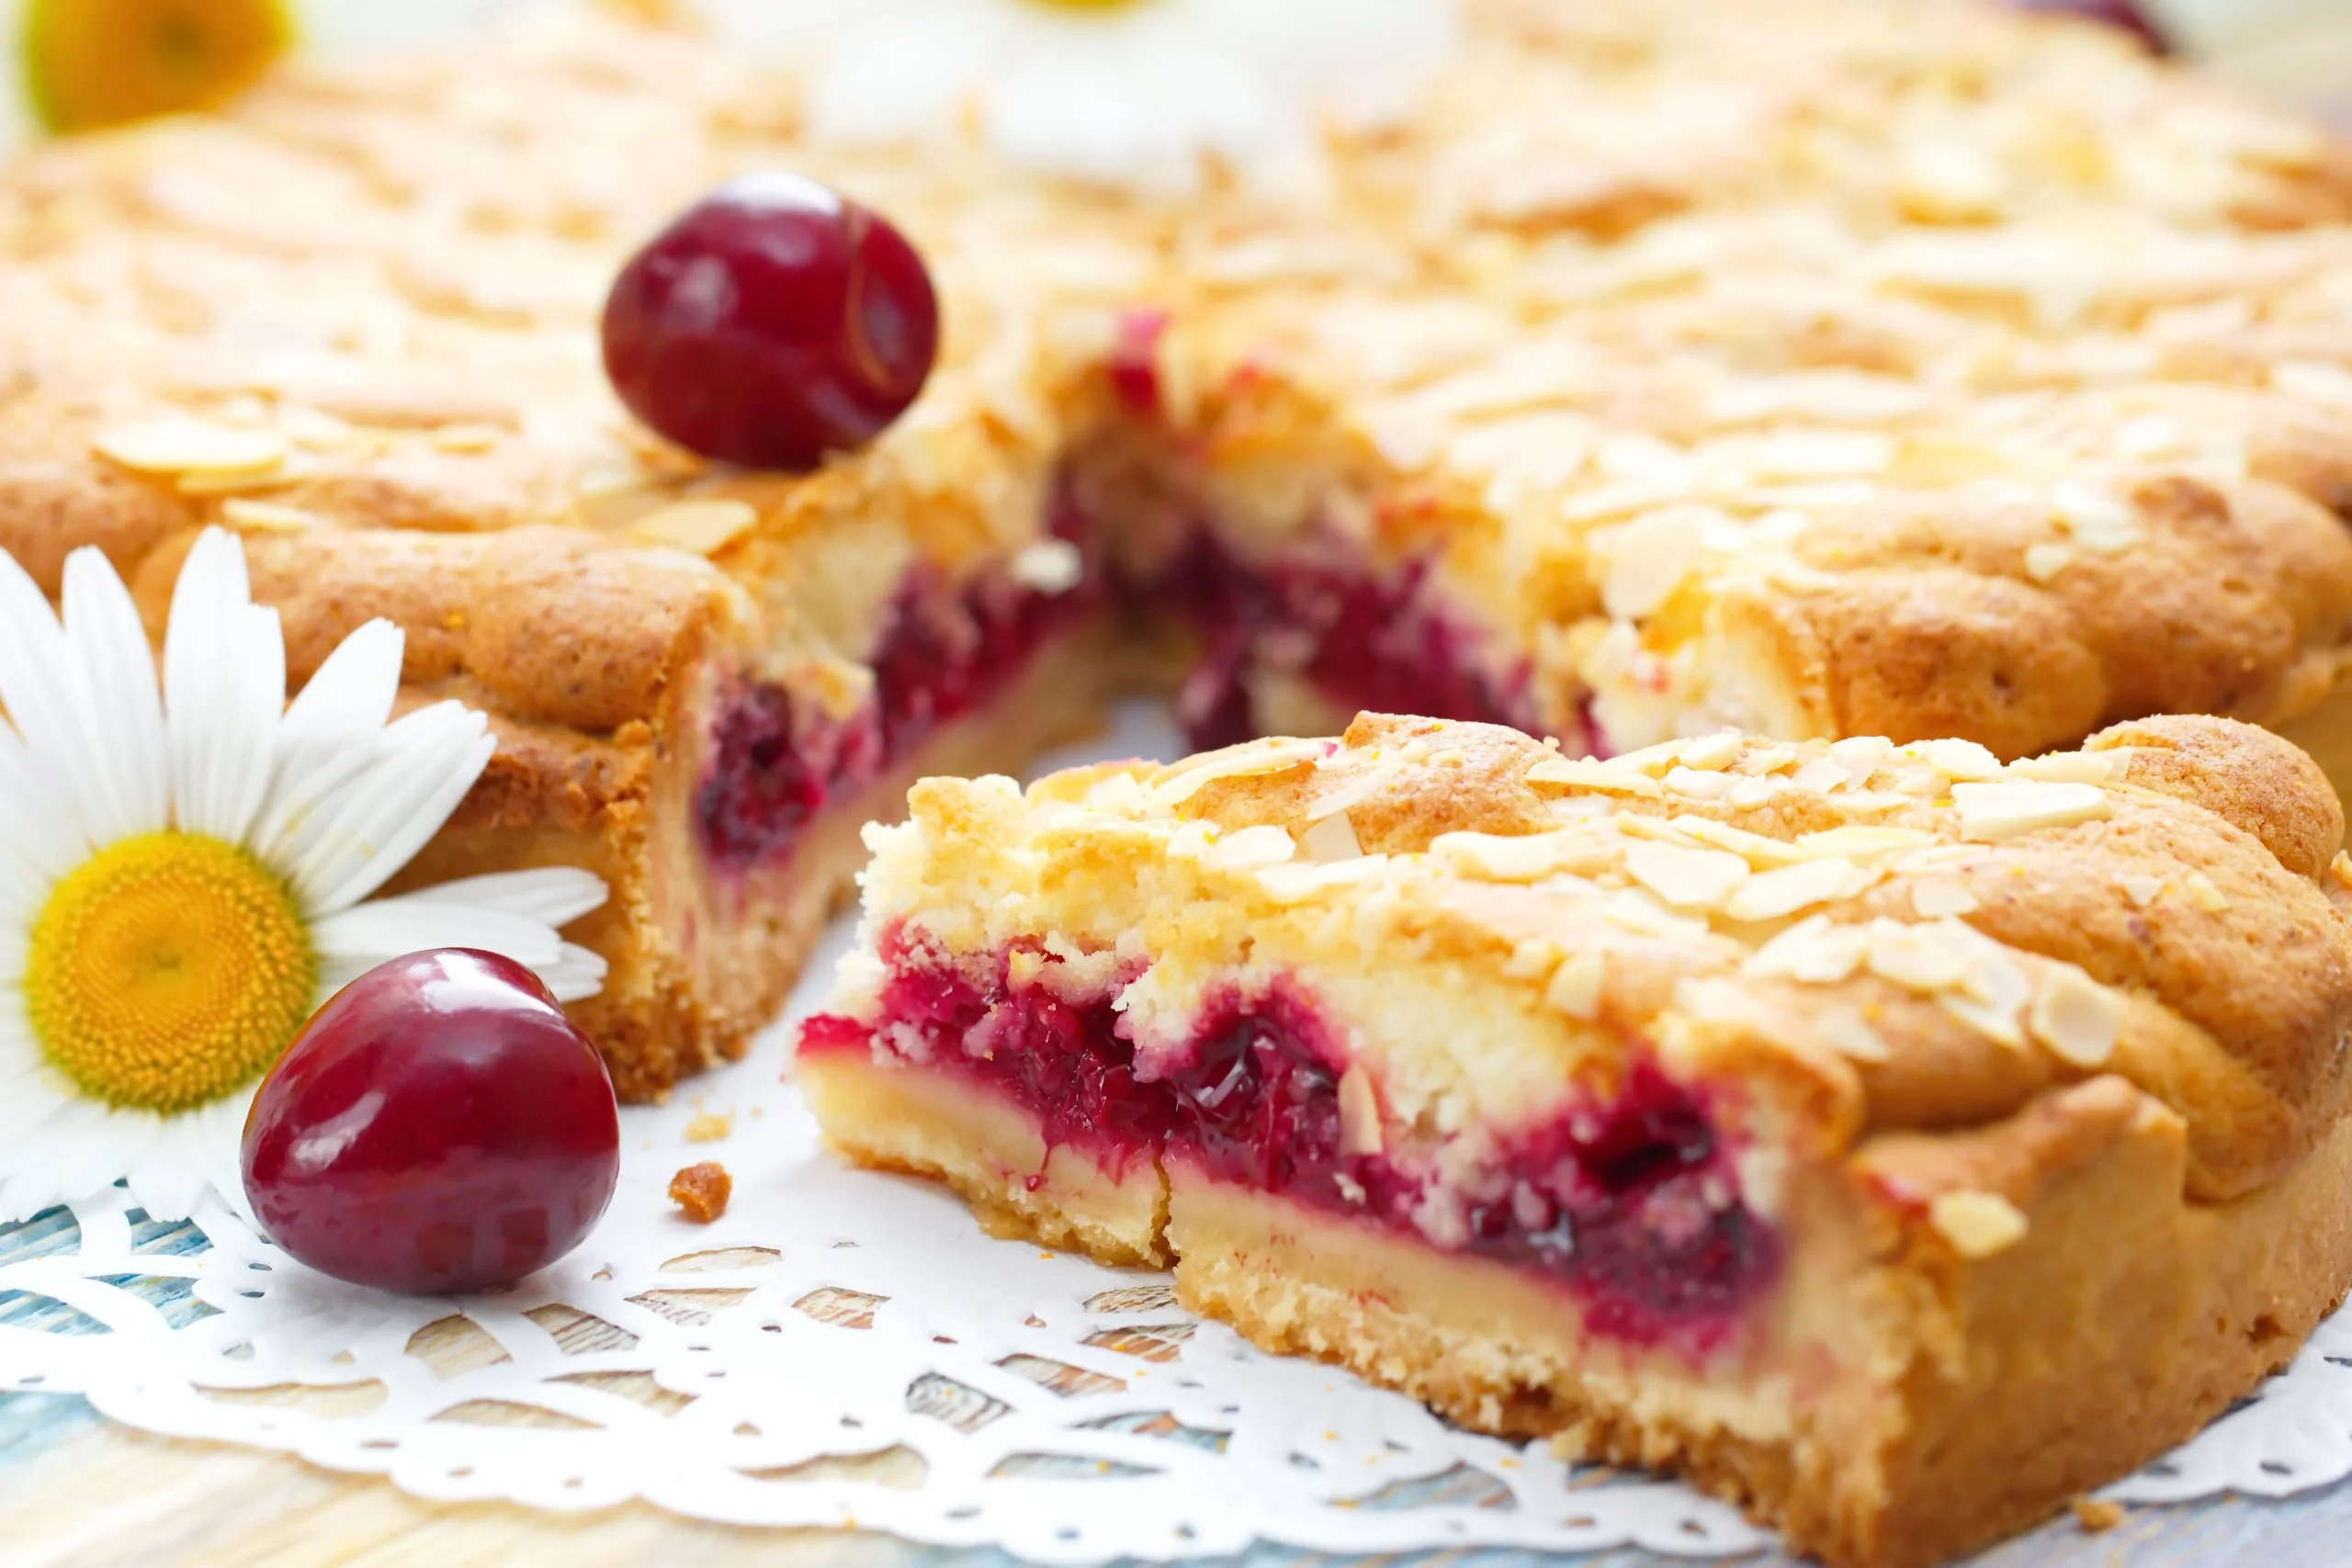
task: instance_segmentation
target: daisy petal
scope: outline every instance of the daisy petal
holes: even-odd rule
[[[76,716],[79,700],[74,685],[64,634],[40,590],[9,555],[0,551],[0,699],[42,778],[58,778],[70,800],[78,796],[89,769]],[[88,843],[81,817],[69,811],[66,820],[84,849]]]
[[[102,840],[160,830],[168,825],[170,803],[167,750],[153,654],[130,594],[106,556],[93,546],[72,551],[65,562],[62,596],[65,636],[79,692],[84,752],[95,774],[83,782],[92,793],[77,795],[77,803]]]
[[[404,650],[402,628],[386,619],[368,622],[345,637],[319,667],[285,711],[279,733],[281,776],[289,778],[317,764],[323,756],[383,729],[397,696]]]
[[[261,807],[274,766],[285,682],[283,638],[275,610],[252,605],[242,547],[232,535],[208,528],[191,551],[175,585],[164,650],[164,677],[175,817],[179,828],[240,842]]]
[[[604,905],[609,893],[603,878],[580,867],[560,866],[485,874],[436,884],[402,896],[404,900],[472,904],[481,908],[528,917],[558,928]]]
[[[188,1113],[164,1121],[155,1145],[124,1174],[132,1197],[153,1220],[170,1223],[188,1217],[209,1180],[206,1168],[198,1160],[194,1136],[201,1123],[197,1116]]]
[[[90,847],[74,810],[60,791],[55,769],[37,766],[32,752],[11,727],[0,720],[0,844],[10,865],[25,868],[43,897],[49,884],[76,865]]]
[[[569,1002],[595,996],[602,989],[608,967],[604,956],[576,943],[564,942],[556,963],[532,966],[559,1002]]]
[[[439,947],[468,947],[500,953],[529,965],[555,962],[560,946],[555,931],[543,921],[473,906],[398,897],[366,902],[318,919],[311,927],[313,947],[322,959],[360,961],[371,965],[401,954]]]
[[[383,730],[369,767],[290,821],[290,843],[266,851],[315,918],[347,908],[380,886],[424,845],[461,801],[496,749],[484,716],[449,701],[411,713]]]

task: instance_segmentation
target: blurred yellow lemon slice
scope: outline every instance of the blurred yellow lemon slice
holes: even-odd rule
[[[27,90],[40,118],[52,131],[82,130],[162,114],[217,107],[253,83],[289,45],[294,28],[283,0],[28,0],[24,15],[22,47]]]

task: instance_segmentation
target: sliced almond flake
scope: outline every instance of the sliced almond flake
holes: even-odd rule
[[[2053,542],[2041,542],[2028,547],[2023,555],[2022,566],[2027,579],[2038,584],[2047,584],[2062,575],[2076,558],[2076,550],[2073,546]]]
[[[1863,824],[1855,824],[1803,834],[1793,840],[1793,847],[1805,853],[1862,859],[1921,849],[1936,844],[1935,835],[1919,829]]]
[[[1699,937],[1707,933],[1705,922],[1675,914],[1655,896],[1639,887],[1627,887],[1614,894],[1603,909],[1604,917],[1618,927],[1642,935],[1664,937]]]
[[[1159,804],[1171,807],[1182,803],[1207,784],[1219,779],[1281,773],[1320,760],[1330,749],[1330,743],[1319,740],[1276,740],[1251,742],[1212,752],[1163,771],[1153,783],[1152,792]]]
[[[295,533],[333,525],[330,517],[302,508],[248,498],[232,497],[221,502],[221,520],[242,532]]]
[[[1607,760],[1610,765],[1658,775],[1679,762],[1683,749],[1690,742],[1678,739],[1613,756]]]
[[[288,456],[288,443],[277,431],[230,426],[177,415],[103,431],[90,444],[98,454],[132,471],[159,475],[265,472],[280,465]]]
[[[1867,927],[1835,925],[1826,916],[1815,915],[1775,935],[1748,957],[1742,967],[1751,975],[1785,976],[1811,984],[1835,984],[1849,978],[1862,963],[1870,942]]]
[[[1611,818],[1612,826],[1626,836],[1693,849],[1705,847],[1703,841],[1686,830],[1686,825],[1702,819],[1688,816],[1668,819],[1626,812],[1617,812]]]
[[[1377,1097],[1370,1077],[1361,1064],[1351,1062],[1340,1077],[1337,1094],[1340,1118],[1339,1145],[1342,1156],[1377,1156],[1384,1147],[1382,1121]]]
[[[1831,744],[1828,756],[1848,773],[1848,787],[1858,787],[1865,784],[1885,761],[1894,750],[1892,741],[1883,737],[1848,737]]]
[[[509,434],[503,426],[483,423],[458,423],[438,427],[431,434],[431,444],[441,452],[462,455],[479,454],[492,450]]]
[[[2231,908],[2231,901],[2205,873],[2190,872],[2183,881],[2191,902],[2206,913],[2218,913]]]
[[[2124,1008],[2121,997],[2073,965],[2059,964],[2046,970],[2026,1019],[2030,1033],[2056,1055],[2084,1071],[2098,1069],[2111,1057],[2120,1032]]]
[[[1838,579],[1835,575],[1789,556],[1776,555],[1762,562],[1762,576],[1773,586],[1798,596],[1811,596],[1828,592],[1838,586]]]
[[[1775,773],[1792,765],[1797,761],[1799,754],[1792,747],[1764,747],[1747,752],[1736,762],[1735,771],[1745,776],[1755,777]]]
[[[2352,889],[2352,855],[2339,850],[2331,862],[2329,871],[2339,886]]]
[[[2132,874],[2120,877],[2120,886],[2127,897],[2135,907],[2145,908],[2154,903],[2162,894],[2165,886],[2164,879],[2158,876],[2143,874]]]
[[[662,506],[636,519],[628,531],[633,537],[705,556],[713,555],[749,531],[758,523],[758,513],[750,503],[735,498],[711,498],[679,502]]]
[[[1526,883],[1541,879],[1558,867],[1559,836],[1547,834],[1510,837],[1468,832],[1452,832],[1441,835],[1429,846],[1431,857],[1457,874],[1489,881]]]
[[[1909,926],[1881,919],[1871,925],[1865,961],[1871,974],[1920,994],[1933,994],[1957,987],[1967,971],[1968,956],[1954,944],[1939,939],[1940,928],[1929,925]]]
[[[1869,884],[1871,875],[1849,861],[1820,859],[1758,873],[1738,886],[1724,902],[1723,911],[1730,919],[1747,921],[1779,919],[1817,905],[1851,896]]]
[[[1216,825],[1211,821],[1194,819],[1182,822],[1169,835],[1164,852],[1174,859],[1198,860],[1206,856],[1218,836]]]
[[[1753,874],[1743,858],[1722,851],[1689,848],[1653,841],[1637,841],[1625,849],[1625,869],[1636,881],[1670,905],[1684,908],[1713,908],[1721,906],[1726,897]]]
[[[1658,780],[1617,762],[1560,757],[1535,763],[1524,776],[1530,784],[1549,784],[1654,798],[1663,795]]]
[[[2026,1215],[2007,1198],[1993,1192],[1964,1190],[1939,1193],[1929,1203],[1929,1222],[1964,1259],[1978,1260],[1996,1255],[2021,1241],[2029,1228]]]
[[[2069,826],[2108,818],[2112,810],[2107,792],[2092,784],[2030,781],[1954,784],[1953,797],[1964,837],[1978,841],[1995,841],[2046,829]]]
[[[1942,739],[1929,742],[1921,750],[1923,758],[1928,766],[1946,778],[1957,781],[1981,781],[2002,776],[2003,765],[1997,756],[1981,744],[1962,739]]]
[[[1208,862],[1221,869],[1240,874],[1293,861],[1298,848],[1289,832],[1278,825],[1261,824],[1239,829],[1217,841],[1208,852]]]
[[[1061,538],[1046,538],[1035,541],[1015,554],[1009,564],[1010,574],[1015,581],[1043,594],[1056,595],[1066,593],[1084,581],[1084,558],[1076,546]]]
[[[1132,773],[1117,773],[1101,779],[1089,787],[1083,798],[1084,806],[1092,810],[1119,817],[1135,818],[1148,815],[1154,807],[1138,780]]]
[[[2098,554],[2120,553],[2137,544],[2145,533],[2134,507],[2098,487],[2076,480],[2059,483],[2052,493],[2053,515],[2079,545]]]
[[[2061,752],[2032,759],[2021,759],[2007,765],[2008,776],[2039,782],[2102,784],[2117,782],[2127,770],[2130,753],[2128,750],[2105,752]]]
[[[1548,939],[1540,936],[1527,938],[1516,942],[1504,964],[1502,972],[1507,978],[1523,980],[1545,976],[1561,962],[1562,954],[1558,946]]]
[[[1694,799],[1713,801],[1725,799],[1740,782],[1734,776],[1721,772],[1701,772],[1678,766],[1666,775],[1663,784],[1666,793]]]
[[[1351,860],[1362,856],[1362,849],[1348,815],[1342,811],[1312,821],[1300,837],[1308,860],[1319,863],[1329,863]]]
[[[1305,818],[1310,824],[1336,816],[1341,816],[1385,789],[1405,772],[1406,762],[1398,757],[1379,758],[1350,782],[1313,801]]]
[[[1264,867],[1255,874],[1262,890],[1278,904],[1295,904],[1332,889],[1374,879],[1391,859],[1386,854],[1371,854],[1351,861],[1322,864],[1307,862],[1295,862]]]
[[[1857,1010],[1843,1008],[1827,1010],[1815,1021],[1814,1029],[1821,1042],[1846,1057],[1864,1063],[1882,1063],[1891,1060],[1894,1054],[1883,1036]]]
[[[2352,372],[2328,362],[2290,360],[2275,365],[2270,371],[2271,385],[2280,391],[2318,401],[2352,407]]]
[[[1791,843],[1694,815],[1678,815],[1668,825],[1685,839],[1740,855],[1755,868],[1789,864],[1816,857]]]
[[[1603,950],[1588,948],[1566,956],[1555,968],[1547,986],[1544,999],[1548,1007],[1570,1018],[1588,1022],[1598,1018],[1605,981],[1606,959]]]
[[[1849,783],[1849,772],[1833,758],[1824,755],[1804,763],[1792,776],[1791,782],[1797,788],[1816,793],[1824,793]]]
[[[1594,547],[1608,561],[1600,590],[1604,607],[1613,618],[1628,622],[1647,616],[1666,604],[1695,567],[1709,524],[1721,516],[1710,508],[1677,506],[1650,513],[1594,537]]]
[[[1678,758],[1681,768],[1701,772],[1720,771],[1739,761],[1745,747],[1745,738],[1736,729],[1724,729],[1713,734],[1694,739],[1685,743]]]
[[[1942,877],[1928,877],[1914,882],[1908,888],[1913,908],[1921,919],[1930,920],[1964,916],[1976,910],[1982,906],[1966,886],[1955,880]]]
[[[198,499],[230,496],[251,491],[278,489],[294,483],[305,477],[305,471],[290,463],[254,469],[216,470],[197,470],[179,473],[173,480],[174,488],[182,495]]]
[[[1785,781],[1776,778],[1763,777],[1759,778],[1741,778],[1725,796],[1726,804],[1742,809],[1752,808],[1768,803],[1775,794],[1789,786]]]

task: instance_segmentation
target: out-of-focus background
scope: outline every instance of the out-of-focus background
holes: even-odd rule
[[[2299,104],[2352,130],[2352,0],[2137,0],[2184,53],[2273,102]],[[545,0],[281,0],[293,17],[304,49],[336,54],[360,52],[452,33],[477,18]],[[40,118],[28,90],[21,47],[28,9],[78,18],[94,38],[104,39],[110,17],[169,9],[169,4],[124,5],[121,0],[0,0],[0,47],[11,58],[0,70],[0,149],[32,132]],[[722,12],[751,13],[772,0],[702,0]],[[251,8],[254,0],[181,0],[192,10]]]

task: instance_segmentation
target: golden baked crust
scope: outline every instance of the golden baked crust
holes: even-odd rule
[[[301,671],[363,614],[392,614],[408,629],[410,685],[482,704],[503,745],[465,820],[511,832],[524,861],[594,818],[612,873],[652,841],[610,816],[651,776],[696,683],[746,671],[824,702],[858,690],[895,593],[917,577],[954,587],[1009,569],[1044,532],[1058,482],[1147,580],[1207,526],[1245,573],[1329,560],[1364,579],[1419,572],[1405,598],[1443,629],[1416,654],[1471,667],[1525,727],[1621,750],[1730,723],[1792,737],[1963,735],[2018,757],[2147,712],[2200,708],[2278,724],[2326,707],[2352,633],[2352,158],[2317,128],[2235,103],[2095,29],[2003,16],[1971,0],[1761,0],[1731,15],[1701,0],[1465,0],[1462,44],[1402,126],[1332,140],[1322,195],[1296,204],[1221,182],[1176,205],[1058,186],[994,164],[978,149],[846,149],[803,139],[792,74],[605,6],[533,16],[452,51],[272,82],[230,115],[38,147],[0,175],[0,543],[52,589],[68,550],[94,543],[145,582],[151,609],[193,528],[217,521],[245,532]],[[632,244],[718,178],[786,161],[888,211],[932,257],[947,322],[941,368],[912,412],[865,451],[800,478],[718,471],[630,423],[597,373],[593,323],[606,282]],[[647,995],[604,1021],[648,1090],[712,1051],[692,1004]],[[1252,642],[1240,667],[1260,727],[1339,725],[1359,703],[1314,686],[1279,636]],[[598,946],[655,940],[607,918]]]
[[[839,1016],[813,1026],[800,1065],[828,1136],[855,1158],[941,1175],[1005,1225],[1127,1261],[1165,1249],[1187,1300],[1275,1348],[1329,1355],[1488,1430],[1555,1437],[1571,1453],[1684,1470],[1838,1564],[1926,1564],[2030,1522],[2183,1438],[2287,1358],[2352,1283],[2352,1145],[2341,1043],[2352,1025],[2352,900],[2341,807],[2310,760],[2267,731],[2221,717],[2156,717],[2102,731],[2079,750],[2006,764],[1975,742],[1778,741],[1719,733],[1605,761],[1574,761],[1504,728],[1366,714],[1338,741],[1263,740],[1164,766],[1103,764],[1038,782],[924,780],[904,827],[869,829],[865,951],[844,963]],[[1712,1121],[1706,1149],[1736,1147],[1708,1201],[1780,1236],[1777,1272],[1714,1330],[1627,1328],[1588,1279],[1490,1251],[1492,1179],[1565,1155],[1542,1129],[1604,1122],[1657,1070]],[[1248,1078],[1185,1077],[1237,1017],[1286,1019],[1305,1010],[1342,1143],[1418,1182],[1408,1209],[1363,1196],[1375,1177],[1283,1187],[1187,1134],[1182,1097],[1251,1092]],[[1137,1083],[1172,1085],[1180,1112],[1149,1169],[1119,1152],[1088,1179],[1085,1122],[1047,1123],[1001,1066],[1006,1014],[1040,987],[1060,1006],[1115,1017]],[[990,1022],[928,1045],[941,975],[978,989]],[[1273,1136],[1301,1162],[1318,1157],[1311,1117]],[[1236,1015],[1233,996],[1286,999]]]

